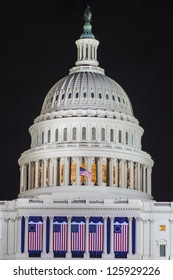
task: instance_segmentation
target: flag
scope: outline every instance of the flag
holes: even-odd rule
[[[54,221],[53,224],[53,251],[56,252],[58,251],[65,252],[67,251],[67,235],[68,225],[66,221],[62,222]]]
[[[90,172],[86,169],[82,167],[80,167],[80,176],[86,176],[88,178],[92,177],[91,176],[91,172]]]
[[[125,220],[123,223],[121,223],[117,221],[115,222],[114,223],[114,252],[128,252],[128,224]]]
[[[89,223],[89,251],[92,252],[102,252],[103,250],[103,227],[104,227],[103,223],[99,221],[99,222],[96,223],[92,222]]]
[[[42,217],[38,216],[31,216],[30,218],[29,216],[28,227],[28,251],[40,252],[42,251],[43,233],[43,224]]]
[[[82,222],[72,222],[71,225],[71,251],[84,252],[85,252],[85,240],[86,242],[85,230],[86,226],[84,221],[80,221]]]

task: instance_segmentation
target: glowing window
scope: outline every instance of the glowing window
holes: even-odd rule
[[[166,231],[166,225],[160,225],[159,228],[160,231]]]

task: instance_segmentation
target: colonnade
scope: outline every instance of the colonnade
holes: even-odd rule
[[[53,222],[54,216],[49,216],[51,217],[42,217],[43,219],[43,236],[42,245],[43,243],[42,250],[42,257],[46,256],[47,254],[47,257],[53,257],[54,256],[53,247]],[[110,217],[110,229],[109,246],[107,246],[108,230],[107,222],[108,218],[107,216],[103,217],[103,227],[104,231],[103,238],[103,245],[102,258],[104,258],[108,257],[114,258],[114,219],[116,217]],[[24,242],[22,246],[21,243],[21,235],[23,234],[19,234],[18,243],[18,248],[17,252],[20,252],[28,255],[28,217],[25,217],[25,228],[23,232],[24,236],[23,241],[24,239]],[[85,217],[85,230],[86,228],[85,237],[86,235],[85,242],[85,252],[83,257],[85,258],[89,258],[90,257],[89,248],[89,218],[91,217]],[[68,224],[67,239],[67,249],[66,256],[64,257],[70,258],[72,257],[71,244],[71,225],[72,217],[67,217]],[[128,258],[135,254],[132,250],[132,217],[128,218],[129,221],[128,240],[129,247],[128,252]],[[49,241],[47,238],[47,219],[49,219]],[[139,231],[137,231],[137,234],[135,234],[137,241],[139,238]],[[19,232],[20,231],[22,227],[20,224],[19,228]],[[136,230],[138,230],[138,226],[137,225]],[[49,250],[46,249],[49,248]],[[109,254],[108,252],[109,249]]]
[[[63,157],[59,158],[55,158],[33,161],[21,166],[20,192],[36,188],[56,186],[80,185],[97,186],[111,186],[116,187],[133,189],[138,190],[151,194],[151,168],[146,166],[141,163],[128,160],[111,158],[97,157]],[[80,167],[84,168],[90,172],[90,176],[80,176]]]
[[[132,223],[133,217],[128,217],[129,228],[128,235],[128,251],[127,258],[130,259],[136,258],[141,259],[155,259],[159,258],[159,250],[157,242],[155,235],[156,229],[156,220],[152,219],[142,219],[138,217],[135,217],[135,253],[133,248],[134,244],[132,238]],[[26,216],[24,217],[25,221],[25,229],[23,232],[24,236],[23,241],[23,249],[21,252],[22,246],[21,232],[22,228],[22,216],[12,218],[5,218],[1,219],[2,226],[1,227],[1,236],[0,259],[7,259],[14,258],[14,256],[21,258],[28,258],[28,217]],[[49,249],[47,252],[47,216],[43,216],[43,247],[41,257],[53,258],[53,238],[53,216],[49,217],[50,224],[49,231]],[[113,238],[114,226],[114,217],[110,217],[110,236],[109,255],[107,252],[107,237],[108,232],[107,223],[108,216],[103,217],[104,223],[104,237],[102,258],[114,258],[114,242]],[[168,233],[167,238],[166,244],[169,243],[168,248],[166,248],[166,259],[173,259],[173,220],[169,220],[167,226]],[[68,237],[66,258],[71,258],[71,223],[72,217],[68,217]],[[88,238],[86,238],[84,258],[89,258],[89,249]],[[89,217],[85,217],[86,231],[86,236],[90,235],[89,234]]]

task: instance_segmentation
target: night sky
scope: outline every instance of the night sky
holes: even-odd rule
[[[145,131],[142,140],[143,150],[149,153],[155,162],[152,175],[152,186],[154,199],[160,201],[173,201],[173,154],[172,150],[173,138],[173,38],[173,2],[165,0],[161,1],[105,0],[88,1],[82,0],[64,1],[50,0],[10,1],[0,0],[0,7],[0,118],[1,122],[0,129],[1,152],[0,169],[1,178],[0,189],[0,200],[10,200],[17,197],[19,190],[19,172],[18,159],[23,151],[30,148],[30,138],[28,129],[40,112],[43,101],[49,89],[60,79],[68,74],[68,70],[73,67],[76,60],[76,49],[75,42],[83,32],[83,16],[87,3],[91,6],[93,17],[92,23],[94,36],[101,42],[98,49],[98,59],[101,67],[105,69],[105,73],[121,85],[129,96],[132,104],[135,116]]]

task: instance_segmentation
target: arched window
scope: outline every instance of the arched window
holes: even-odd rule
[[[52,131],[48,130],[48,133],[47,138],[48,136],[47,142],[50,143],[51,132]]]
[[[113,142],[114,142],[114,130],[112,128],[110,131],[110,141]]]
[[[128,132],[126,132],[126,137],[125,135],[126,139],[126,143],[128,146]]]
[[[99,99],[103,98],[102,97],[102,94],[100,92],[99,94]]]
[[[91,92],[91,98],[94,98],[94,92]]]
[[[119,129],[119,143],[122,143],[122,133]]]
[[[64,128],[63,135],[63,140],[66,141],[67,141],[67,128]]]
[[[55,142],[58,142],[58,129],[56,129],[55,132]]]
[[[105,128],[102,128],[101,131],[101,141],[105,141]]]
[[[72,132],[72,140],[76,140],[76,127],[73,127]]]
[[[85,91],[83,94],[84,99],[85,97],[86,99],[87,94]]]
[[[82,140],[86,140],[86,127],[82,127]]]
[[[44,144],[44,132],[42,132],[42,144]]]
[[[79,94],[80,93],[76,92],[76,98],[79,98]]]
[[[92,140],[96,140],[96,128],[94,126],[92,129]]]

